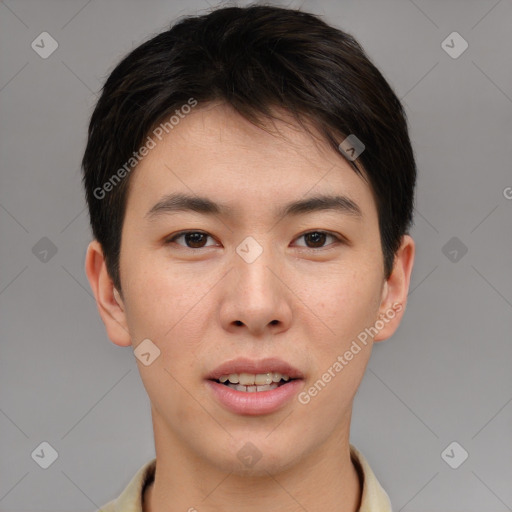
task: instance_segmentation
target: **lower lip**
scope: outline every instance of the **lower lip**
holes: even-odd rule
[[[228,409],[236,414],[249,415],[259,415],[268,414],[277,411],[295,396],[303,385],[302,379],[288,381],[288,382],[272,390],[255,392],[244,392],[233,389],[226,385],[210,380],[206,381],[209,387],[219,402]]]

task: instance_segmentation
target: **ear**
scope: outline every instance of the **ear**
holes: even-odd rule
[[[392,272],[388,279],[384,282],[379,310],[379,317],[376,321],[376,325],[380,326],[384,325],[378,332],[372,340],[376,342],[385,340],[392,336],[397,329],[400,323],[406,307],[411,274],[414,262],[415,248],[414,240],[408,235],[404,235],[400,246],[395,256],[393,268]]]
[[[106,328],[109,339],[115,344],[121,346],[127,346],[131,345],[131,340],[128,329],[127,324],[124,304],[111,279],[107,270],[105,260],[101,246],[97,240],[93,240],[89,245],[87,249],[85,264],[85,270],[91,287],[95,297],[99,313]]]

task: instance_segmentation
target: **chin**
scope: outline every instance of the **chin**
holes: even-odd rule
[[[264,439],[269,435],[267,431],[259,443],[257,436],[253,437],[251,441],[245,439],[236,441],[231,438],[230,446],[226,447],[217,453],[213,453],[209,454],[210,463],[218,468],[220,471],[246,477],[267,477],[270,475],[276,475],[283,472],[298,464],[304,453],[293,453],[286,444],[282,443],[276,438],[273,443],[270,439]],[[218,449],[219,444],[215,445]]]

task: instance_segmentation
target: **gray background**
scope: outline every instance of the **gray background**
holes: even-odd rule
[[[406,105],[419,172],[414,230],[417,250],[407,313],[394,338],[377,345],[355,402],[351,440],[365,455],[391,499],[395,511],[512,511],[512,350],[510,336],[512,328],[512,182],[512,1],[495,1],[297,1],[284,4],[321,14],[330,22],[355,35]],[[117,61],[134,46],[167,27],[176,16],[207,12],[209,4],[199,1],[8,1],[0,2],[0,118],[1,122],[0,263],[1,349],[0,372],[0,511],[91,511],[118,495],[141,465],[154,456],[149,402],[130,349],[117,347],[108,340],[84,272],[84,255],[90,236],[79,167],[85,145],[87,124],[99,89]],[[42,469],[30,455],[44,440],[54,447],[59,457],[48,469]],[[458,58],[451,58],[441,43],[455,30],[470,44]],[[30,45],[45,30],[60,46],[45,60]],[[440,455],[455,440],[470,456],[455,470]],[[448,450],[452,464],[460,459],[461,449]],[[49,238],[58,252],[42,253],[49,245]],[[462,47],[448,40],[453,52]]]

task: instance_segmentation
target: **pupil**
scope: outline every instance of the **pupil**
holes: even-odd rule
[[[307,239],[310,240],[313,238],[313,244],[318,244],[314,246],[322,246],[325,241],[325,239],[326,233],[314,232],[312,233],[308,233],[306,236]],[[318,237],[320,237],[320,240],[318,240]]]
[[[201,246],[201,244],[199,240],[198,242],[198,238],[204,237],[204,234],[202,233],[187,233],[186,235],[187,243],[192,242],[190,243],[195,244],[199,243],[199,246]]]

